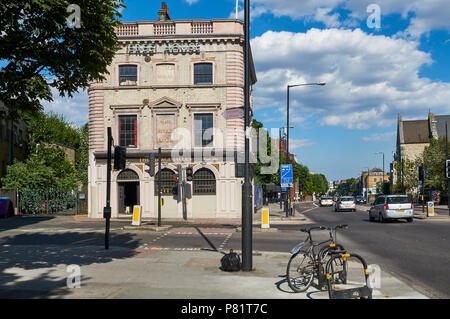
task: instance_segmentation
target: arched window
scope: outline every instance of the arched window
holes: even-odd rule
[[[161,191],[163,196],[173,195],[172,194],[173,188],[177,186],[177,182],[174,177],[175,173],[171,170],[166,168],[161,170]],[[155,196],[159,195],[158,194],[158,180],[160,171],[155,176],[154,184],[155,186]]]
[[[216,193],[216,182],[214,174],[208,169],[204,168],[202,168],[195,172],[193,176],[193,194],[196,195],[215,195]]]
[[[129,181],[139,181],[139,177],[137,173],[132,170],[128,169],[126,169],[119,173],[119,174],[117,177],[117,181],[122,181],[120,182]]]

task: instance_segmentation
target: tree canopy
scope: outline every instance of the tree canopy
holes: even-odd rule
[[[108,65],[110,65],[118,47],[115,27],[122,23],[117,19],[121,17],[120,9],[124,7],[121,0],[8,0],[0,2],[0,73],[0,99],[8,109],[8,117],[17,118],[23,112],[33,112],[42,110],[41,101],[52,101],[52,88],[62,96],[72,97],[75,92],[88,87],[90,82],[104,80]],[[71,11],[67,8],[72,4],[78,5],[80,9],[80,28],[73,27],[67,20],[71,15]]]

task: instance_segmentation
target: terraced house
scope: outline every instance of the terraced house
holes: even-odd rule
[[[91,84],[89,91],[90,164],[89,169],[89,216],[95,218],[102,217],[106,199],[107,128],[111,127],[114,144],[127,147],[127,160],[126,169],[112,172],[111,200],[112,218],[127,213],[132,205],[142,205],[143,217],[156,218],[158,210],[157,179],[161,173],[163,199],[162,218],[240,218],[241,212],[242,177],[237,169],[236,158],[244,148],[244,45],[243,22],[236,20],[171,20],[165,4],[158,13],[159,20],[124,23],[116,30],[120,46],[104,82]],[[193,180],[187,183],[187,206],[184,214],[182,199],[172,191],[177,184],[175,177],[178,165],[193,168]],[[162,166],[155,168],[156,176],[149,176],[146,163],[150,154],[156,154],[159,147],[163,152]],[[256,75],[251,65],[252,84],[256,83]]]

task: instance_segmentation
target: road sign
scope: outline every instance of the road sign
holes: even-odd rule
[[[435,216],[434,206],[434,202],[430,201],[427,204],[428,208],[427,206],[427,216],[430,217]]]
[[[281,185],[281,187],[292,187],[293,181],[293,174],[292,165],[290,164],[283,164],[280,169]]]

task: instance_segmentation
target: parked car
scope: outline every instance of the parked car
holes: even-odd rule
[[[333,206],[333,198],[328,196],[324,196],[322,197],[321,197],[319,202],[319,206]]]
[[[340,197],[335,203],[335,211],[341,211],[345,210],[356,211],[356,200],[354,197],[348,196],[342,196],[344,197]]]
[[[405,219],[409,222],[413,222],[414,206],[410,198],[406,195],[384,195],[378,197],[371,206],[369,213],[369,218],[371,222],[377,219],[381,222],[384,222],[390,219]]]
[[[356,203],[359,204],[366,204],[367,202],[365,197],[360,195],[358,196],[356,196]]]

